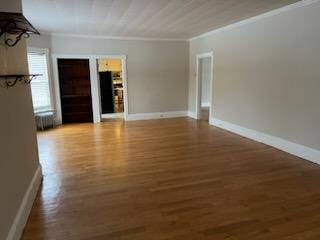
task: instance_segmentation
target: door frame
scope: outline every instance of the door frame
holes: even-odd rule
[[[96,62],[97,78],[99,89],[98,87],[99,93],[99,106],[100,118],[100,122],[104,115],[105,118],[115,118],[122,117],[123,115],[124,120],[128,120],[128,114],[129,116],[128,109],[128,99],[127,70],[127,56],[125,55],[96,55]],[[98,71],[97,60],[99,60],[100,59],[117,59],[121,60],[122,73],[123,89],[124,89],[123,96],[124,114],[120,113],[102,114],[101,111],[101,97],[99,81],[98,76]]]
[[[196,57],[196,109],[195,113],[196,119],[201,119],[201,88],[200,69],[200,60],[201,60],[205,58],[210,58],[211,62],[210,79],[209,100],[210,104],[209,109],[209,123],[213,116],[213,81],[214,65],[214,61],[213,52],[205,52],[207,53],[197,54]]]
[[[92,103],[93,121],[94,123],[101,122],[101,106],[100,89],[98,75],[97,59],[108,58],[117,58],[122,60],[123,81],[124,93],[124,119],[127,120],[128,118],[128,105],[127,72],[127,55],[84,55],[62,54],[52,54],[52,63],[53,75],[55,94],[56,120],[57,124],[62,124],[62,116],[60,92],[58,68],[57,59],[88,59],[89,61],[90,78],[91,90]]]

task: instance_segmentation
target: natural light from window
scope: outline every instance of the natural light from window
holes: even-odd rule
[[[43,74],[31,81],[32,98],[34,110],[36,112],[52,110],[51,109],[50,91],[49,84],[48,71],[46,54],[44,53],[37,53],[29,52],[28,55],[29,73],[32,74]]]

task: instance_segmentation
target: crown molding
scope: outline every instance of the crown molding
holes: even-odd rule
[[[184,41],[182,42],[187,42],[189,41],[188,39],[168,38],[152,38],[136,37],[132,37],[112,36],[103,36],[93,35],[73,34],[65,33],[53,32],[49,32],[41,31],[41,34],[46,35],[53,36],[70,37],[87,38],[96,39],[115,40],[134,41],[160,41],[175,42],[179,42]]]
[[[292,4],[276,9],[270,11],[250,18],[245,19],[241,21],[219,28],[213,30],[199,35],[191,38],[188,40],[191,41],[203,38],[218,33],[238,27],[244,25],[258,21],[272,16],[278,15],[282,13],[297,9],[298,8],[304,7],[312,4],[320,2],[320,0],[302,0],[300,1]]]

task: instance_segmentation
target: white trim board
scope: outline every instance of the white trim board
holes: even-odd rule
[[[201,107],[210,107],[210,102],[202,102],[201,105]]]
[[[210,71],[210,78],[209,97],[209,118],[212,118],[213,114],[212,111],[213,107],[213,92],[214,70],[214,57],[213,52],[205,52],[207,53],[197,54],[196,57],[196,87],[195,91],[196,101],[196,108],[195,110],[197,119],[201,119],[201,91],[202,87],[201,86],[202,82],[200,76],[201,76],[200,71],[200,60],[206,58],[210,58],[210,66],[211,64]]]
[[[101,114],[101,119],[111,119],[124,118],[124,113],[110,113],[106,114]]]
[[[116,59],[121,60],[122,70],[123,93],[123,105],[124,109],[123,116],[124,120],[127,120],[129,111],[128,91],[128,87],[127,66],[127,56],[125,55],[95,55],[91,57],[94,58],[94,64],[91,69],[94,69],[95,77],[97,81],[96,80],[97,87],[96,96],[96,105],[98,105],[99,113],[101,113],[101,97],[99,80],[97,66],[97,60],[102,59]],[[101,121],[101,117],[100,115],[99,121]]]
[[[128,87],[127,80],[128,82],[127,73],[127,55],[90,55],[56,54],[52,54],[53,77],[56,91],[55,92],[55,98],[57,117],[56,117],[58,125],[62,123],[62,113],[61,106],[59,80],[58,67],[57,60],[61,58],[62,59],[89,59],[90,76],[91,90],[92,104],[93,118],[93,122],[96,123],[101,121],[101,103],[99,81],[98,76],[97,59],[120,59],[122,62],[122,74],[124,93],[124,119],[126,120],[128,116],[129,107],[128,98]]]
[[[291,154],[297,156],[315,163],[320,164],[320,151],[315,149],[314,149],[298,144],[270,135],[250,129],[231,123],[218,119],[214,118],[210,120],[210,124],[237,134],[248,138],[265,144],[276,148]]]
[[[192,111],[188,111],[188,117],[195,119],[197,119],[197,114],[196,113]]]
[[[130,114],[129,113],[127,121],[128,120],[130,121],[141,120],[160,119],[165,118],[172,118],[183,117],[187,117],[188,115],[188,111],[173,111],[169,112],[164,112],[148,113]]]
[[[131,41],[169,41],[175,42],[179,41],[186,42],[188,41],[188,39],[174,38],[157,38],[137,37],[132,37],[114,36],[92,35],[76,34],[62,33],[56,32],[41,32],[42,35],[54,36],[69,37],[89,38],[94,39],[116,40]]]
[[[42,175],[41,166],[39,165],[34,175],[24,196],[13,223],[9,232],[7,236],[6,240],[19,240],[21,237],[24,228],[30,213],[34,201],[41,183],[42,179]]]
[[[191,38],[188,40],[191,41],[210,36],[216,33],[222,32],[226,30],[232,29],[240,26],[255,22],[265,18],[271,17],[288,11],[294,10],[298,8],[310,5],[315,3],[320,2],[320,0],[302,0],[300,1],[292,4],[276,9],[270,11],[241,21],[236,22],[232,24],[228,25],[222,27],[199,35]]]

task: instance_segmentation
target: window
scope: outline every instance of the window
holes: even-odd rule
[[[46,53],[43,53],[29,52],[28,55],[29,73],[32,74],[43,74],[31,81],[31,86],[33,106],[35,112],[50,110],[52,109],[51,106],[51,102],[49,82],[48,72],[47,61]]]

